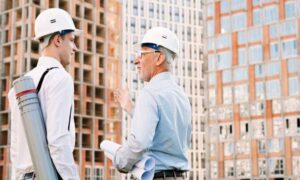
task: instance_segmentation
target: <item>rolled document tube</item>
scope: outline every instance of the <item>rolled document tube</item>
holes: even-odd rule
[[[38,97],[34,83],[31,77],[27,76],[22,76],[13,82],[16,97],[20,111],[26,136],[28,143],[29,149],[35,172],[37,179],[43,180],[48,179],[54,180],[58,180],[57,173],[55,168],[52,162],[50,155],[46,138],[46,129]]]

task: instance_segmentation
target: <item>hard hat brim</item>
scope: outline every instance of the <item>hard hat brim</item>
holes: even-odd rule
[[[80,35],[83,31],[84,30],[76,29],[73,31],[74,35]],[[34,37],[34,40],[38,40],[42,37]]]

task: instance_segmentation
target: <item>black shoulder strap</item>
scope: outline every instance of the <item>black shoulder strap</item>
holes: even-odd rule
[[[53,67],[46,69],[46,70],[42,75],[40,80],[36,89],[36,93],[38,94],[42,85],[44,79],[46,75],[49,71],[53,69],[57,68],[59,67]]]

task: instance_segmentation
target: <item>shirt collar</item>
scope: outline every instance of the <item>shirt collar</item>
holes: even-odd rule
[[[172,76],[170,72],[164,72],[160,73],[156,75],[149,81],[149,85],[154,84],[161,83],[161,80],[168,79],[172,79]]]
[[[63,68],[62,64],[56,59],[52,57],[45,56],[41,56],[38,61],[37,67],[38,66],[54,67]]]

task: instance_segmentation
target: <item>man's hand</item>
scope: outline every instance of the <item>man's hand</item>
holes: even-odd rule
[[[117,101],[119,103],[123,110],[125,110],[127,113],[132,114],[133,108],[133,101],[132,103],[128,87],[124,87],[126,88],[116,89],[118,90],[114,91],[114,95],[115,101]]]

